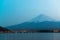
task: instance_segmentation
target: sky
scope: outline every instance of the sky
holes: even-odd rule
[[[35,17],[41,14],[47,15],[48,16],[56,20],[56,21],[60,21],[60,0],[0,0],[0,25],[5,27],[8,26],[22,23],[23,22],[30,20]]]

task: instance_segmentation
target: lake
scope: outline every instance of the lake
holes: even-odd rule
[[[60,40],[60,33],[0,33],[0,40]]]

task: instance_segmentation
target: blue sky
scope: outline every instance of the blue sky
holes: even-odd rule
[[[57,21],[59,21],[60,19],[60,0],[0,0],[0,25],[4,26],[8,26],[18,24],[29,20],[41,14],[43,14],[48,16],[56,20]]]

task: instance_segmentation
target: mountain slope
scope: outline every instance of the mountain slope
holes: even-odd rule
[[[31,20],[28,21],[23,23],[11,26],[7,27],[8,28],[12,30],[50,30],[55,29],[59,29],[60,23],[60,22],[54,22],[54,19],[50,18],[47,16],[44,15],[40,15],[36,17]]]

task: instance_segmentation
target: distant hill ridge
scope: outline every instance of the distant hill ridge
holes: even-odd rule
[[[12,31],[4,27],[0,26],[0,32],[5,32],[3,33],[8,32],[12,32]]]

